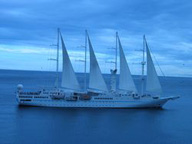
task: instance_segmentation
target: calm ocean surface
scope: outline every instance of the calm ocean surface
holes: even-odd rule
[[[8,143],[19,144],[25,143],[26,144],[34,144],[38,143],[49,144],[103,144],[107,143],[112,144],[157,144],[192,144],[192,78],[175,78],[171,77],[161,78],[161,81],[163,88],[165,95],[179,95],[182,97],[174,101],[170,101],[165,105],[163,109],[97,109],[59,108],[37,107],[19,107],[16,102],[15,97],[15,93],[17,84],[22,83],[26,87],[35,87],[48,86],[53,84],[55,74],[50,72],[15,71],[0,70],[0,144]],[[139,79],[135,76],[135,80],[139,88]],[[107,81],[109,81],[109,77],[107,74],[105,77]],[[79,80],[83,76],[79,74]]]

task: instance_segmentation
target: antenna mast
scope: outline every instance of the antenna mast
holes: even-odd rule
[[[117,50],[118,36],[118,32],[116,32],[116,41],[115,54],[115,63],[114,61],[115,65],[115,69],[114,70],[112,69],[110,70],[111,74],[111,84],[110,85],[111,89],[110,90],[112,93],[116,91],[116,80],[117,66]]]
[[[145,49],[146,43],[145,34],[143,37],[143,49],[142,54],[143,52],[143,58],[141,63],[142,67],[142,80],[141,91],[141,95],[145,94],[144,93],[144,79],[145,81],[144,76],[144,68],[146,63],[145,60]]]
[[[118,32],[116,32],[116,43],[115,56],[115,68],[117,71],[117,48],[118,36]]]
[[[57,52],[56,65],[56,74],[57,72],[56,76],[55,87],[58,88],[59,84],[58,85],[59,81],[59,38],[60,30],[58,27],[57,32]]]
[[[86,62],[87,58],[87,37],[88,33],[87,35],[87,30],[85,30],[85,58],[84,71],[84,89],[86,93],[87,82],[86,78],[87,78],[86,74],[86,70],[87,60]]]

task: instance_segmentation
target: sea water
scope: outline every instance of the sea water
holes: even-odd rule
[[[18,106],[15,97],[16,86],[20,83],[24,85],[24,88],[34,88],[34,90],[43,86],[53,86],[56,74],[52,72],[17,71],[0,70],[0,144],[8,143],[19,144],[25,143],[26,144],[37,144],[35,143],[52,144],[113,144],[174,144],[181,143],[188,144],[192,143],[192,78],[166,77],[160,79],[163,89],[165,95],[175,96],[180,95],[180,99],[170,101],[161,109],[119,109],[83,108],[61,108],[39,107],[24,107]],[[78,79],[83,87],[83,82],[84,74],[78,74]],[[138,88],[139,88],[140,80],[139,76],[133,76]],[[109,85],[110,75],[105,75],[105,79]]]

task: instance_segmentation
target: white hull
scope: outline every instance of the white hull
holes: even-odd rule
[[[144,102],[140,102],[134,103],[136,102],[115,103],[101,104],[101,102],[93,102],[95,103],[89,102],[65,102],[67,101],[59,102],[45,102],[47,101],[41,102],[43,101],[39,102],[19,102],[19,105],[33,106],[37,106],[54,107],[66,107],[83,108],[156,108],[161,107],[168,101],[166,100],[159,100],[155,102],[148,102],[142,103]]]
[[[176,97],[171,97],[155,99],[151,98],[142,98],[138,99],[130,98],[123,97],[125,98],[118,98],[115,100],[83,100],[85,101],[80,100],[74,101],[58,100],[54,100],[50,99],[44,100],[31,99],[31,101],[22,101],[21,99],[17,98],[19,105],[33,106],[37,106],[54,107],[64,107],[83,108],[158,108],[163,106],[168,100],[173,99]]]

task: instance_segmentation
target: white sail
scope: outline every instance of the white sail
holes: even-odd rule
[[[146,87],[146,91],[150,93],[157,94],[161,94],[162,92],[161,84],[160,83],[159,79],[157,75],[157,73],[154,66],[151,56],[148,46],[146,44],[147,58],[147,76]]]
[[[106,92],[108,91],[106,84],[103,77],[100,69],[95,55],[94,52],[92,45],[88,36],[89,47],[90,57],[90,69],[89,84],[89,88],[92,89],[93,89]]]
[[[61,87],[63,87],[69,89],[76,90],[80,90],[80,86],[78,82],[73,68],[68,54],[63,40],[62,35],[61,36],[62,51],[63,57],[63,63],[62,78]]]
[[[128,91],[132,91],[137,93],[137,90],[132,77],[131,74],[130,70],[128,66],[128,63],[127,63],[125,55],[123,51],[121,43],[119,37],[118,38],[119,45],[120,55],[120,69],[119,84],[119,89],[125,90]]]

